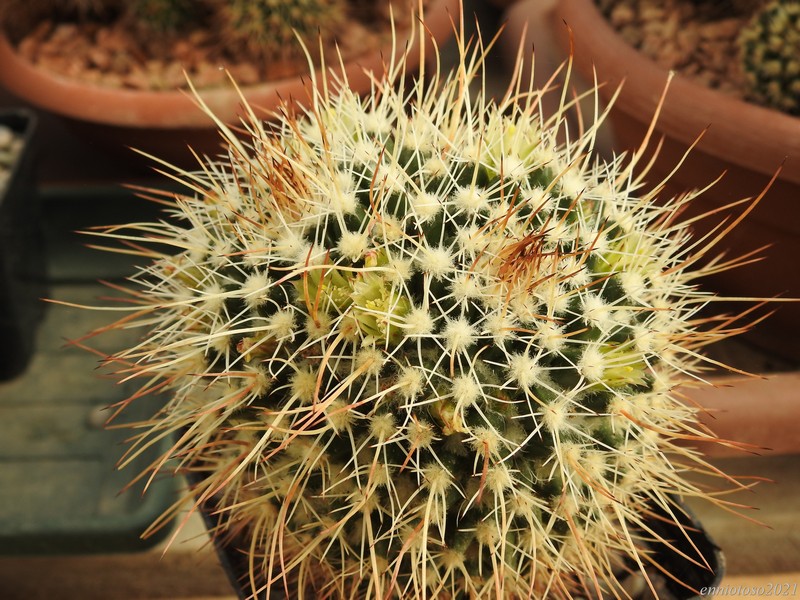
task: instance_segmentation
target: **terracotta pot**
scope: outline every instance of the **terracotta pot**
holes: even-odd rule
[[[726,249],[731,258],[770,244],[763,261],[709,278],[706,284],[711,291],[735,297],[800,297],[800,271],[795,258],[800,255],[800,119],[732,98],[676,75],[672,81],[655,128],[654,141],[665,140],[647,180],[655,185],[669,174],[701,134],[702,138],[684,163],[672,176],[667,191],[670,195],[695,188],[704,188],[724,173],[723,179],[697,199],[686,213],[691,217],[749,196],[757,197],[782,165],[780,175],[756,209],[716,247],[718,253]],[[592,82],[595,68],[598,81],[606,84],[599,93],[607,99],[625,82],[611,112],[614,151],[638,149],[651,122],[668,79],[667,71],[626,43],[599,12],[593,0],[558,0],[549,16],[548,28],[560,50],[561,60],[568,56],[571,35],[574,46],[574,66],[584,81]],[[775,303],[776,314],[757,326],[749,338],[779,355],[800,360],[800,303]],[[718,216],[695,225],[699,234],[720,221]],[[740,310],[748,306],[737,303],[731,310]],[[520,3],[512,9],[518,12],[524,9]]]
[[[716,457],[743,456],[743,452],[768,455],[791,454],[800,454],[800,439],[797,429],[800,418],[800,371],[759,377],[733,377],[716,380],[713,387],[683,390],[690,403],[704,407],[700,420],[722,439],[735,441],[732,445],[704,444],[701,449],[705,455]]]
[[[113,149],[126,151],[126,158],[131,159],[130,147],[140,149],[176,163],[196,164],[186,146],[202,152],[217,153],[221,140],[211,119],[198,108],[189,93],[181,90],[167,91],[143,91],[115,89],[84,83],[37,67],[19,56],[6,38],[0,34],[0,85],[35,106],[65,117],[82,128],[82,133]],[[266,114],[283,100],[293,99],[300,102],[307,99],[311,84],[307,74],[244,88],[243,92],[250,105]],[[459,12],[459,0],[431,0],[426,7],[425,24],[429,32],[428,57],[433,45],[430,38],[440,45],[453,34],[452,20]],[[364,71],[379,70],[391,54],[391,40],[382,47],[371,49],[344,64],[344,71],[354,91],[369,90],[370,78]],[[200,91],[202,99],[221,120],[228,123],[237,123],[241,108],[241,100],[233,85]],[[409,40],[414,44],[406,62],[410,71],[418,68],[420,57],[418,33],[410,40],[410,31],[398,31],[398,48],[403,48]],[[333,56],[328,61],[334,73],[342,73]]]

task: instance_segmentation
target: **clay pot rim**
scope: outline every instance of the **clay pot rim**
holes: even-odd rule
[[[203,129],[213,127],[212,119],[202,111],[189,90],[154,91],[111,88],[86,83],[37,67],[18,55],[4,34],[0,31],[0,84],[11,92],[34,105],[61,115],[98,124],[141,129]],[[282,101],[303,100],[308,97],[311,86],[310,72],[240,88],[250,106],[270,111]],[[359,90],[369,86],[372,80],[364,71],[379,70],[392,53],[392,43],[390,39],[344,62],[344,73],[353,89]],[[460,5],[459,0],[431,0],[425,9],[426,45],[431,46],[431,39],[439,42],[453,33]],[[241,112],[241,99],[232,82],[224,86],[199,90],[200,97],[220,120],[231,123]],[[406,64],[410,69],[419,65],[419,32],[410,40],[410,29],[396,32],[397,48],[404,49],[411,42]],[[326,61],[328,72],[341,76],[343,70],[333,56]]]
[[[782,164],[781,178],[800,184],[800,118],[731,97],[676,74],[671,83],[655,129],[689,146],[702,134],[698,150],[771,177]],[[562,48],[569,48],[570,30],[574,46],[574,64],[587,80],[593,81],[595,65],[603,83],[600,94],[607,99],[623,84],[614,108],[644,123],[650,122],[669,77],[669,71],[630,46],[610,25],[592,0],[559,0],[552,13],[556,36]]]

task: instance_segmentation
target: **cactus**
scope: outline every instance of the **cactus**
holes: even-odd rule
[[[174,32],[205,17],[209,11],[206,0],[132,0],[125,2],[118,0],[4,0],[5,4],[0,7],[0,25],[14,32],[26,33],[44,18],[55,19],[59,18],[74,19],[82,21],[92,20],[103,22],[116,19],[121,16],[136,27],[140,27],[149,34],[155,33]]]
[[[38,25],[43,18],[63,17],[69,19],[81,19],[102,16],[112,13],[119,8],[119,0],[1,0],[0,5],[0,28],[13,39],[20,37]]]
[[[166,32],[175,31],[198,18],[202,11],[201,3],[196,0],[132,0],[126,4],[126,10],[129,16],[135,21],[154,31]]]
[[[55,12],[63,14],[83,17],[93,15],[100,15],[119,6],[119,0],[5,0],[2,9],[4,14],[7,10],[8,15],[12,15],[12,13],[34,11],[40,16],[44,14]]]
[[[102,331],[143,326],[142,343],[108,357],[122,378],[143,380],[141,393],[165,393],[163,408],[141,431],[130,452],[174,433],[174,447],[153,469],[184,468],[196,473],[195,506],[209,506],[222,518],[218,535],[235,532],[250,559],[252,593],[286,585],[289,597],[452,598],[569,597],[580,592],[622,594],[615,579],[619,569],[644,569],[650,559],[642,544],[654,534],[643,519],[653,504],[675,515],[674,496],[715,498],[683,476],[694,467],[704,471],[703,457],[682,441],[716,439],[696,422],[697,409],[681,401],[671,390],[704,368],[700,348],[734,330],[732,317],[709,321],[697,312],[717,299],[694,288],[694,279],[725,264],[696,267],[703,247],[674,216],[696,193],[664,203],[653,202],[621,158],[602,163],[592,154],[596,125],[570,143],[560,143],[566,106],[549,120],[540,115],[540,97],[517,69],[506,96],[495,102],[469,84],[482,82],[484,47],[471,48],[461,37],[458,66],[450,73],[424,73],[406,90],[403,58],[391,63],[366,98],[319,80],[308,111],[281,111],[269,125],[249,114],[249,142],[218,121],[229,148],[226,160],[205,160],[199,172],[175,171],[188,191],[175,197],[171,220],[106,228],[93,234],[120,241],[148,262],[124,289],[131,298],[115,309],[131,312]]]
[[[800,0],[774,0],[768,2],[757,11],[741,32],[738,41],[741,67],[744,73],[748,96],[756,102],[793,114],[800,114]]]
[[[278,56],[298,54],[299,48],[295,35],[314,43],[312,37],[324,32],[335,34],[344,23],[347,15],[347,0],[225,0],[221,7],[223,27],[222,34],[229,42],[240,46],[257,55]]]
[[[84,16],[87,15],[100,14],[112,8],[119,6],[119,0],[44,0],[40,2],[34,0],[32,4],[50,5],[51,8]]]

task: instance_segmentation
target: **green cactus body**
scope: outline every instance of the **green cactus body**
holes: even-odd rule
[[[321,32],[336,33],[345,21],[347,14],[347,0],[226,0],[222,9],[224,27],[222,31],[226,38],[245,47],[257,55],[276,56],[301,53],[296,36],[313,44],[315,37]]]
[[[130,0],[126,5],[126,9],[131,17],[137,22],[152,30],[164,32],[177,31],[180,27],[185,27],[197,18],[198,10],[198,0]]]
[[[791,114],[800,114],[800,3],[796,0],[774,0],[761,7],[742,31],[739,38],[740,59],[750,98],[767,106],[775,108]]]
[[[179,172],[192,194],[176,198],[177,225],[165,222],[111,229],[105,234],[139,244],[155,239],[172,247],[134,277],[136,313],[117,325],[147,327],[142,343],[112,357],[125,377],[141,377],[147,390],[168,392],[168,400],[137,444],[174,432],[178,438],[170,457],[202,475],[194,493],[219,509],[224,526],[243,534],[255,587],[293,585],[291,597],[458,598],[568,597],[583,590],[615,589],[614,573],[630,560],[642,567],[643,511],[653,502],[674,512],[671,495],[705,496],[681,474],[701,458],[676,442],[684,437],[712,439],[695,424],[695,410],[675,398],[670,391],[700,364],[696,349],[724,331],[700,332],[696,312],[713,299],[693,289],[688,231],[673,216],[692,195],[665,205],[641,196],[622,160],[603,164],[592,156],[594,129],[569,145],[557,142],[564,114],[547,121],[540,116],[538,91],[525,91],[519,72],[506,98],[496,103],[466,89],[481,76],[481,50],[467,52],[461,39],[461,64],[452,74],[423,77],[411,92],[398,91],[403,62],[388,71],[365,100],[348,90],[318,94],[306,114],[279,117],[276,125],[250,120],[248,146],[222,125],[230,146],[229,161],[207,163],[199,173]]]

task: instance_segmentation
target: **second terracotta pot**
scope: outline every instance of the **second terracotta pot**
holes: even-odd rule
[[[712,292],[734,297],[758,298],[778,296],[800,298],[800,269],[796,260],[800,253],[800,119],[729,97],[677,75],[672,81],[654,130],[653,149],[662,138],[664,143],[646,180],[653,186],[669,175],[700,136],[701,140],[671,177],[664,193],[675,194],[705,187],[722,175],[722,179],[695,200],[686,215],[698,215],[747,197],[757,197],[780,168],[780,174],[755,210],[715,247],[715,254],[725,251],[730,259],[766,245],[763,261],[715,275],[703,284]],[[547,29],[564,60],[572,42],[574,65],[584,81],[592,82],[596,71],[597,80],[605,84],[600,93],[607,100],[622,83],[621,91],[611,111],[614,151],[633,150],[641,145],[668,80],[669,72],[627,44],[600,13],[593,0],[558,0],[550,13]],[[776,313],[755,328],[749,337],[767,351],[796,360],[800,359],[800,303],[773,303]],[[694,225],[698,235],[706,232],[720,221],[719,215]],[[753,304],[737,302],[725,308],[733,312]],[[518,18],[525,10],[524,3],[514,7]],[[729,213],[734,216],[744,209],[742,205]]]

